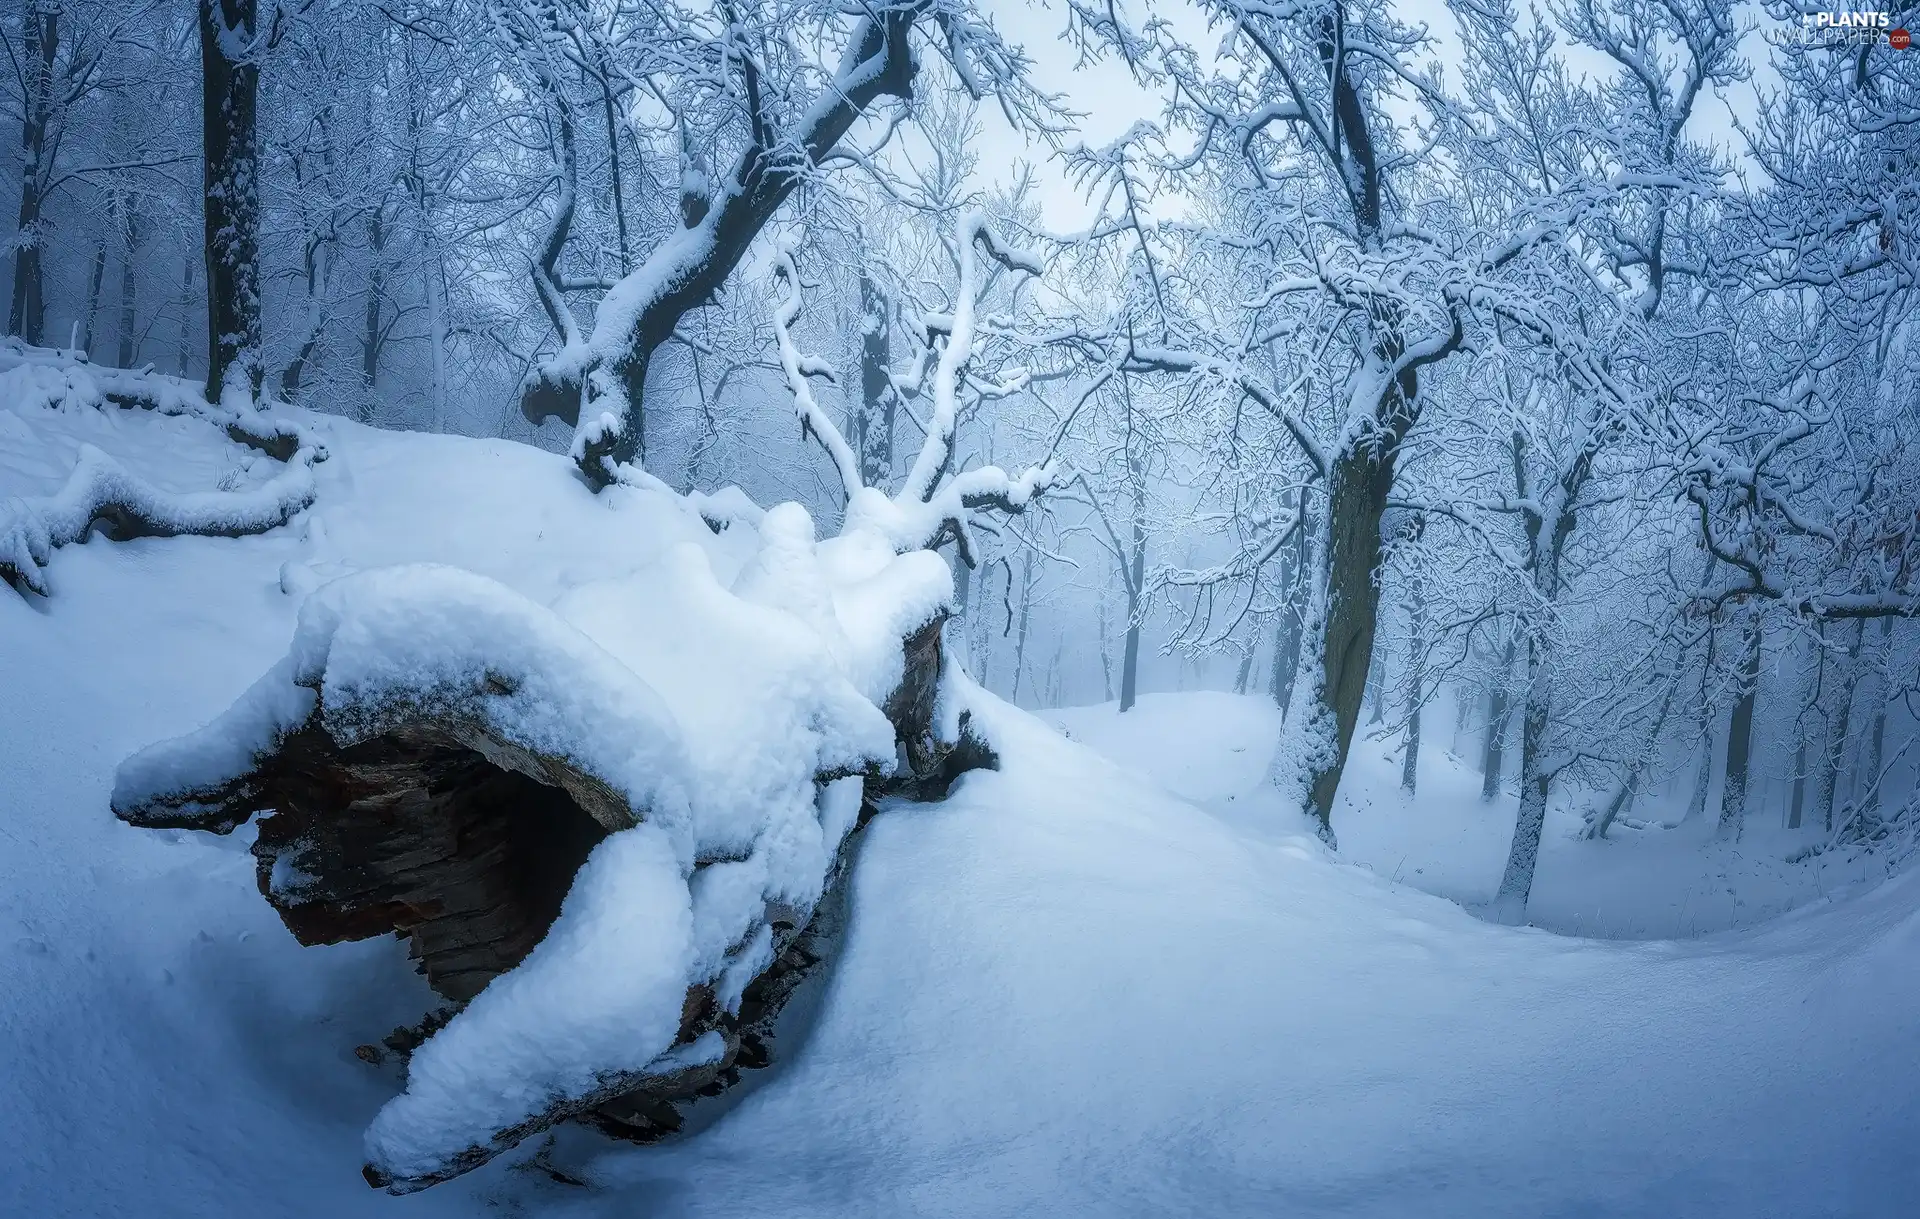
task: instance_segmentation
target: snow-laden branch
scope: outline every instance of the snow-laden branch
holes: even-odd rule
[[[62,489],[50,496],[12,499],[0,504],[0,578],[44,596],[50,592],[45,573],[55,549],[83,540],[97,523],[106,523],[119,538],[187,535],[237,537],[260,533],[281,526],[314,501],[313,451],[297,452],[289,468],[262,485],[242,491],[169,492],[156,487],[92,445],[82,445],[77,463]]]
[[[847,493],[847,516],[841,535],[878,534],[895,553],[937,547],[951,538],[969,567],[976,562],[970,527],[974,512],[1020,513],[1057,482],[1057,468],[1051,460],[1014,475],[994,465],[952,473],[953,449],[963,393],[975,404],[1023,391],[1029,376],[1019,369],[996,381],[971,376],[968,367],[978,340],[977,308],[981,287],[977,250],[1009,269],[1037,276],[1045,269],[1036,254],[1007,245],[992,232],[982,212],[970,209],[959,221],[955,245],[959,281],[951,314],[922,317],[926,343],[904,377],[889,370],[889,378],[903,397],[923,384],[932,352],[929,417],[919,421],[926,435],[910,471],[894,496],[864,483],[856,456],[839,428],[815,401],[807,378],[832,375],[824,362],[800,352],[790,332],[800,307],[800,278],[789,251],[780,253],[773,274],[786,286],[772,315],[782,366],[804,432],[815,437],[833,460]]]
[[[82,445],[76,465],[61,488],[51,495],[0,500],[0,579],[44,597],[51,590],[46,573],[56,549],[84,540],[98,523],[106,525],[116,537],[245,536],[277,528],[313,502],[316,493],[312,465],[326,458],[326,449],[296,424],[260,413],[207,403],[197,386],[152,372],[92,366],[80,352],[33,347],[10,339],[0,345],[0,394],[15,401],[65,409],[143,409],[198,418],[226,433],[228,437],[286,463],[288,467],[257,487],[234,491],[175,492],[156,487],[95,446]]]
[[[812,435],[828,453],[840,475],[845,493],[850,498],[864,486],[857,458],[839,428],[819,406],[812,394],[807,378],[817,376],[833,383],[834,375],[830,366],[820,358],[801,353],[793,341],[791,328],[801,308],[800,279],[790,250],[783,249],[777,257],[774,277],[786,287],[774,310],[772,319],[782,370],[793,397],[803,436]]]

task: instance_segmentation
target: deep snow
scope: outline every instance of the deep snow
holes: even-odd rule
[[[139,832],[107,812],[114,766],[138,748],[212,719],[284,652],[308,580],[393,562],[452,562],[542,599],[647,565],[677,540],[642,531],[626,489],[591,498],[561,458],[506,443],[376,432],[331,419],[317,505],[292,526],[257,538],[88,543],[55,555],[51,602],[0,595],[0,1215],[1055,1215],[1902,1216],[1920,1193],[1920,885],[1910,873],[1843,901],[1817,901],[1758,927],[1682,941],[1610,942],[1486,925],[1445,899],[1398,882],[1355,822],[1345,841],[1371,868],[1336,858],[1208,765],[1208,733],[1150,733],[1127,745],[1129,769],[992,699],[977,712],[1003,752],[1004,770],[968,776],[944,804],[890,808],[861,841],[842,956],[817,986],[812,1030],[695,1136],[644,1150],[568,1130],[544,1153],[531,1144],[461,1180],[400,1200],[368,1190],[359,1177],[361,1132],[398,1084],[350,1051],[418,1015],[431,999],[393,940],[300,950],[257,894],[243,839]],[[179,421],[130,414],[114,421],[132,454],[164,449]],[[0,477],[34,461],[14,429],[0,432]],[[587,1185],[562,1185],[531,1164],[538,1157]]]

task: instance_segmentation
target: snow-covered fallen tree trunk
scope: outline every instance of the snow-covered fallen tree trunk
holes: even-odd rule
[[[698,549],[684,546],[656,573],[577,591],[551,610],[479,576],[438,566],[374,570],[327,585],[305,604],[290,653],[207,729],[135,755],[119,772],[113,810],[132,825],[227,832],[264,810],[254,850],[260,891],[304,945],[402,934],[433,990],[461,1010],[412,1054],[408,1090],[385,1108],[368,1133],[366,1175],[373,1184],[404,1193],[462,1174],[552,1123],[581,1115],[644,1139],[678,1126],[672,1103],[714,1090],[765,1058],[759,1037],[816,953],[803,942],[813,911],[842,869],[851,832],[883,794],[941,795],[957,769],[991,757],[966,731],[942,678],[941,630],[950,588],[943,563],[927,552],[901,557],[842,600],[851,615],[891,633],[892,647],[832,644],[771,604],[796,602],[791,551],[743,574],[740,597],[718,585]],[[846,677],[848,660],[867,677],[865,693]]]
[[[0,577],[17,588],[45,596],[51,592],[46,573],[56,549],[85,540],[99,526],[115,539],[190,535],[240,537],[283,526],[316,498],[312,465],[325,459],[326,449],[291,423],[246,407],[208,404],[193,385],[146,370],[121,370],[92,366],[80,352],[30,347],[10,338],[0,342],[0,397],[17,405],[69,410],[135,408],[198,418],[224,431],[230,439],[267,454],[288,467],[262,484],[248,489],[174,492],[157,487],[92,445],[84,446],[63,487],[51,495],[0,500]]]
[[[809,513],[791,502],[763,511],[738,492],[683,497],[633,465],[612,470],[613,483],[752,543],[744,568],[722,585],[706,547],[686,541],[630,576],[579,584],[547,606],[473,573],[431,565],[368,570],[321,587],[303,605],[290,652],[212,725],[129,758],[118,773],[112,808],[130,824],[227,832],[264,810],[255,847],[259,889],[303,944],[403,934],[431,987],[459,1008],[400,1041],[411,1053],[407,1090],[384,1107],[366,1134],[366,1177],[400,1194],[458,1176],[559,1120],[582,1115],[646,1138],[678,1126],[672,1102],[714,1091],[765,1056],[759,1039],[812,957],[808,926],[845,869],[848,839],[882,795],[938,799],[959,771],[992,763],[992,750],[969,734],[964,678],[944,662],[941,627],[952,610],[953,574],[935,549],[948,541],[970,562],[972,513],[1024,511],[1056,478],[1050,464],[1011,476],[994,466],[952,472],[954,433],[977,342],[978,249],[1015,271],[1038,272],[1038,261],[995,240],[979,213],[968,213],[958,232],[956,308],[918,363],[932,405],[923,449],[895,494],[865,484],[838,427],[813,402],[805,380],[824,368],[792,345],[800,277],[785,253],[777,261],[787,288],[773,321],[802,428],[833,457],[847,495],[840,534],[819,542]]]

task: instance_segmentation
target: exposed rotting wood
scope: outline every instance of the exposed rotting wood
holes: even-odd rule
[[[397,931],[409,937],[411,952],[435,992],[462,1003],[525,958],[556,917],[575,870],[609,830],[584,810],[565,787],[537,782],[517,769],[504,769],[442,728],[415,724],[342,749],[316,724],[289,736],[273,760],[264,796],[275,811],[261,820],[254,847],[260,889],[301,943],[310,945],[361,939]]]
[[[550,928],[577,870],[601,839],[644,818],[609,787],[566,763],[497,739],[474,721],[415,719],[351,744],[337,742],[317,714],[288,734],[246,774],[183,802],[115,811],[132,824],[227,831],[262,811],[254,847],[259,888],[301,944],[325,944],[395,933],[407,940],[417,968],[448,1005],[385,1039],[386,1049],[403,1061],[489,983],[521,962]],[[675,1045],[679,1049],[717,1032],[720,1052],[697,1062],[666,1059],[662,1069],[610,1075],[589,1095],[562,1102],[458,1157],[430,1178],[392,1180],[368,1167],[368,1182],[394,1192],[411,1192],[468,1171],[538,1130],[578,1117],[617,1137],[648,1143],[680,1129],[682,1103],[723,1092],[746,1070],[767,1065],[773,1026],[788,998],[831,949],[816,920],[775,916],[772,964],[747,986],[737,1013],[725,1012],[707,983],[689,988]],[[839,847],[822,905],[839,903],[849,874],[852,844],[883,798],[938,799],[961,771],[998,762],[962,719],[959,741],[942,741],[936,727],[943,653],[941,615],[906,638],[902,681],[882,708],[894,726],[903,764],[893,776],[867,775],[857,827]],[[371,1063],[387,1059],[377,1046],[355,1051]],[[821,785],[844,776],[821,774]]]

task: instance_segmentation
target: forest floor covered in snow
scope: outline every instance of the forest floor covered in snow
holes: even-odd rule
[[[1687,790],[1653,792],[1600,841],[1584,839],[1582,811],[1611,793],[1561,793],[1550,810],[1527,916],[1533,926],[1564,934],[1609,939],[1683,938],[1753,926],[1808,903],[1854,895],[1885,880],[1898,862],[1858,846],[1808,854],[1829,836],[1816,824],[1788,831],[1783,809],[1761,806],[1752,811],[1737,843],[1719,840],[1713,816],[1686,818]],[[1492,901],[1508,854],[1518,801],[1509,783],[1492,803],[1484,801],[1477,767],[1430,739],[1423,752],[1415,797],[1402,791],[1399,737],[1370,739],[1364,727],[1357,735],[1334,815],[1340,859],[1478,911]],[[1041,712],[1042,718],[1104,755],[1253,836],[1274,841],[1311,833],[1298,811],[1284,808],[1264,778],[1284,721],[1271,699],[1210,691],[1147,694],[1124,716],[1114,703]],[[1441,705],[1428,708],[1429,732],[1444,719]]]
[[[1461,908],[1491,888],[1511,811],[1480,805],[1467,777],[1434,749],[1420,801],[1402,802],[1384,759],[1362,758],[1334,857],[1290,813],[1260,806],[1259,779],[1276,725],[1256,701],[1197,695],[1150,698],[1130,720],[1092,708],[1034,717],[983,695],[978,714],[1004,765],[967,776],[943,803],[889,807],[860,841],[840,956],[790,1011],[773,1067],[701,1110],[680,1139],[638,1149],[569,1127],[447,1185],[401,1199],[369,1190],[360,1177],[362,1132],[399,1082],[352,1052],[432,1005],[393,939],[302,950],[258,895],[244,838],[133,831],[108,813],[114,767],[134,750],[212,719],[285,651],[300,599],[318,582],[350,570],[423,559],[467,567],[549,603],[582,580],[631,570],[665,543],[637,494],[589,495],[562,458],[510,443],[379,432],[339,420],[305,419],[327,442],[315,505],[289,526],[257,537],[91,542],[56,554],[47,601],[0,595],[0,1215],[32,1216],[705,1215],[1902,1216],[1920,1193],[1920,877],[1818,879],[1838,900],[1747,879],[1787,865],[1764,834],[1733,855],[1704,853],[1689,829],[1577,844],[1550,821],[1534,928],[1492,927]],[[0,496],[45,493],[82,439],[180,489],[257,479],[241,450],[184,422],[135,412],[77,416],[0,403]]]

